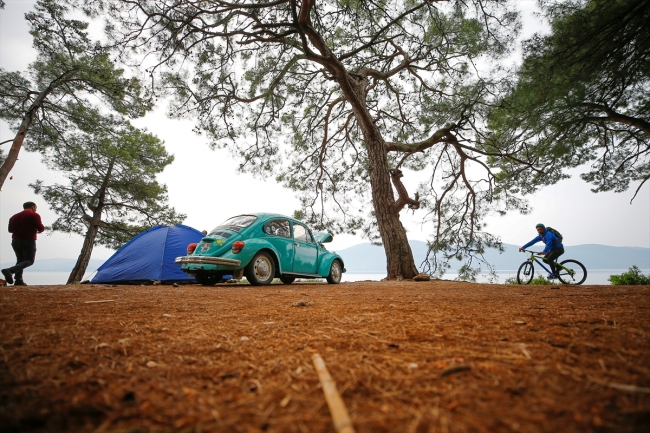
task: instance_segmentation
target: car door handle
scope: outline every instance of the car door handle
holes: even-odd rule
[[[296,247],[300,247],[300,244],[296,242],[294,242],[294,244]]]

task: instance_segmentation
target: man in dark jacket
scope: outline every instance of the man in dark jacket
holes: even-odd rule
[[[546,246],[541,254],[545,255],[543,261],[550,265],[552,274],[547,275],[549,279],[557,278],[558,272],[554,262],[565,252],[562,244],[557,237],[542,224],[541,223],[536,225],[536,229],[539,235],[519,249],[520,252],[538,242],[543,241]]]
[[[14,215],[9,219],[8,230],[12,235],[12,246],[16,255],[17,261],[15,266],[1,270],[8,284],[22,285],[26,285],[23,280],[23,269],[32,265],[35,261],[37,233],[42,233],[45,229],[41,221],[40,215],[36,213],[37,207],[34,202],[27,202],[23,204],[24,211]]]

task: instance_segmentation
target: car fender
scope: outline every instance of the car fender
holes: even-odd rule
[[[279,259],[280,255],[274,245],[262,238],[245,239],[245,247],[238,253],[234,253],[230,250],[224,253],[221,257],[235,259],[241,262],[240,268],[245,268],[259,251],[265,250],[272,254],[274,260],[279,273],[282,273],[282,265]]]
[[[318,274],[324,277],[328,276],[330,271],[331,265],[334,260],[339,260],[343,268],[343,273],[345,270],[343,259],[337,254],[329,252],[326,252],[321,259],[318,271]]]

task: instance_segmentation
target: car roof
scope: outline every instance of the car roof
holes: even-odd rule
[[[257,212],[252,212],[250,213],[239,214],[242,215],[250,215],[258,217],[258,219],[263,220],[275,218],[279,218],[288,219],[306,224],[306,223],[303,222],[292,217],[280,214],[275,213]],[[234,215],[233,217],[240,216],[238,215]]]

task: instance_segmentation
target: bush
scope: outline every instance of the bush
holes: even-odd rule
[[[531,280],[530,284],[533,285],[548,285],[557,284],[550,280],[546,279],[543,275],[537,275]],[[507,284],[518,284],[516,276],[514,276],[506,279],[504,283]]]
[[[647,276],[641,273],[640,269],[635,265],[628,269],[628,271],[623,273],[619,275],[611,275],[608,279],[612,285],[650,285],[650,275]]]

